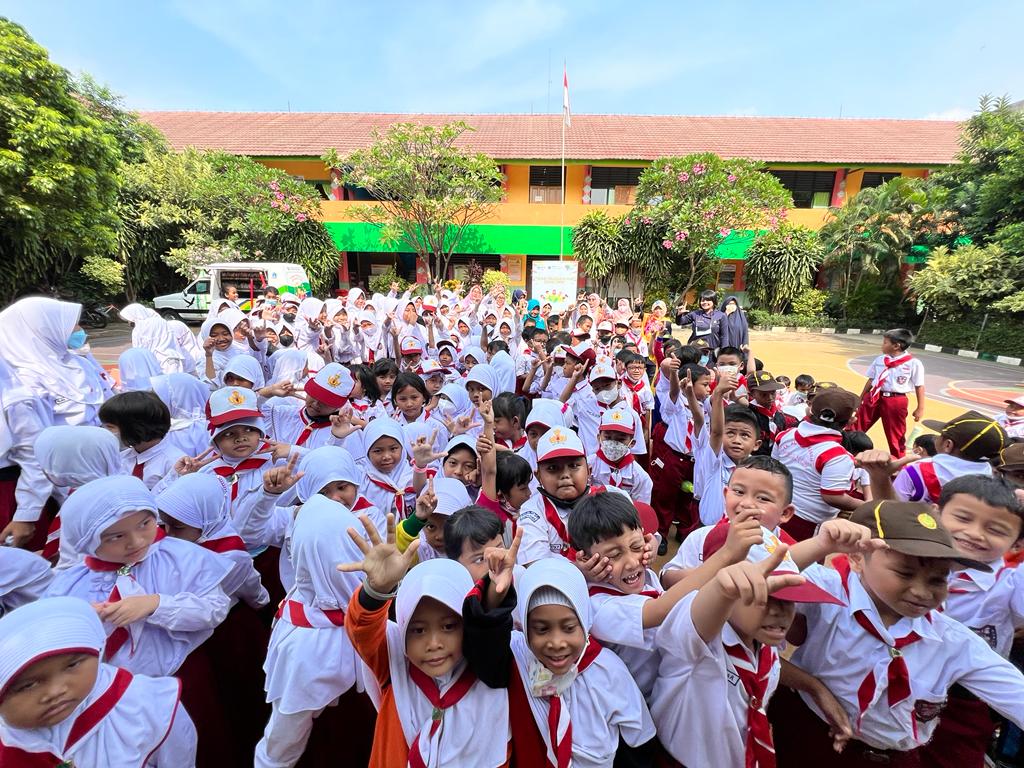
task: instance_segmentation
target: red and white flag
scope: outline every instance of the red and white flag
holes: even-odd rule
[[[567,127],[571,125],[571,118],[568,83],[567,74],[567,70],[563,66],[563,115],[564,123]]]

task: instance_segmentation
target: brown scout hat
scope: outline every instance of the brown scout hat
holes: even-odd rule
[[[785,388],[785,385],[777,381],[773,375],[767,371],[761,370],[747,376],[747,386],[749,390],[770,391],[777,391]]]
[[[873,538],[883,539],[893,551],[916,557],[951,559],[967,567],[989,572],[991,568],[987,564],[964,557],[955,547],[950,534],[933,515],[934,509],[930,504],[920,502],[872,501],[863,504],[853,511],[849,521],[869,527]]]
[[[935,420],[923,420],[922,425],[939,432],[941,438],[951,440],[964,458],[975,461],[996,458],[1010,441],[1005,429],[991,418],[977,411],[971,410],[945,423]]]
[[[818,389],[809,406],[811,416],[822,422],[845,425],[856,412],[858,400],[855,394],[839,387],[831,387],[823,389]]]

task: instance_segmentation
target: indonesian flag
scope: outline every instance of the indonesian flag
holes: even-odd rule
[[[564,123],[567,128],[571,125],[571,118],[568,83],[567,74],[567,70],[563,66],[563,113]]]

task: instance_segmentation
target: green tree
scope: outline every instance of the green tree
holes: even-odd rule
[[[642,173],[637,192],[637,204],[629,217],[644,226],[652,227],[660,239],[664,272],[671,286],[685,296],[692,288],[706,285],[712,274],[712,256],[719,243],[734,230],[776,228],[792,202],[791,197],[774,176],[761,172],[761,164],[745,159],[724,159],[712,153],[699,153],[680,157],[659,158]]]
[[[276,169],[271,169],[247,157],[190,148],[178,153],[167,153],[150,146],[144,153],[144,161],[123,167],[119,210],[121,217],[121,253],[125,264],[129,293],[137,292],[162,261],[184,276],[213,261],[222,260],[224,252],[237,253],[236,260],[293,262],[305,266],[315,290],[323,290],[333,281],[338,261],[338,251],[319,219],[319,197],[311,187]]]
[[[611,216],[601,210],[595,210],[582,217],[572,230],[573,252],[587,278],[595,282],[597,291],[602,296],[607,296],[609,283],[624,249],[624,241],[621,230],[622,219]]]
[[[117,143],[99,119],[95,118],[77,97],[67,72],[48,58],[47,52],[27,35],[21,26],[0,17],[0,255],[4,268],[0,283],[0,300],[9,301],[21,292],[35,289],[39,283],[50,283],[55,276],[77,271],[84,261],[101,258],[116,250],[117,219],[114,212],[119,154]]]
[[[444,277],[451,257],[471,226],[487,217],[501,198],[501,174],[493,159],[483,154],[466,152],[458,146],[459,138],[471,128],[463,122],[454,122],[440,127],[407,123],[394,124],[385,132],[373,131],[373,145],[342,158],[335,149],[328,150],[322,158],[330,167],[342,172],[345,183],[366,189],[375,200],[374,204],[357,207],[354,212],[359,219],[380,227],[382,241],[397,244],[400,250],[415,252],[428,268],[428,282]]]
[[[985,310],[1004,299],[1007,303],[994,308],[1012,310],[1017,297],[1024,291],[1024,253],[1005,252],[997,243],[984,246],[968,245],[952,250],[943,246],[933,251],[926,266],[909,277],[909,286],[921,301],[938,317],[959,318],[979,310]]]
[[[850,295],[856,293],[865,279],[870,277],[883,285],[899,285],[900,263],[915,245],[935,246],[952,243],[959,233],[958,217],[951,209],[948,189],[930,180],[900,177],[878,187],[864,190],[849,200],[844,207],[832,210],[829,219],[819,233],[826,250],[825,265],[836,274],[842,291],[844,318]]]
[[[824,258],[824,250],[817,233],[805,227],[791,225],[785,222],[776,231],[765,231],[758,234],[748,255],[744,270],[748,294],[757,307],[773,313],[782,313],[795,299],[811,286],[815,271]]]

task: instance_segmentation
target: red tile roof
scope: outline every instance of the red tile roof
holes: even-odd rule
[[[728,157],[745,157],[771,162],[864,165],[941,165],[951,163],[957,151],[958,123],[950,121],[757,117],[731,117],[596,115],[572,115],[572,125],[567,131],[566,157],[572,160],[645,160],[709,150]],[[193,146],[261,157],[318,157],[331,146],[343,154],[369,144],[372,130],[400,121],[438,125],[460,119],[477,129],[462,136],[462,145],[498,159],[532,159],[557,160],[561,155],[561,115],[316,113],[178,112],[142,112],[141,117],[161,130],[174,148]]]

